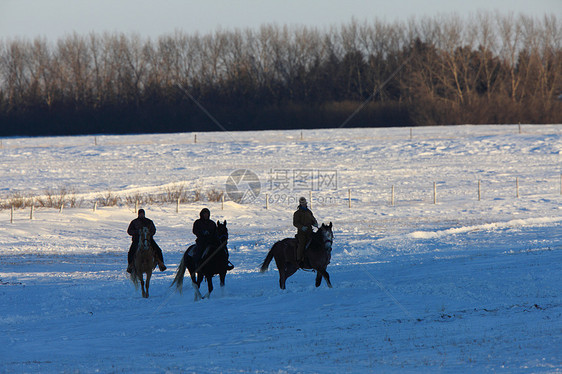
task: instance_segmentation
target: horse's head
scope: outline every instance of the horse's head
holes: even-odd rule
[[[148,249],[150,246],[150,241],[151,237],[149,229],[146,227],[142,227],[139,231],[139,249]]]
[[[324,224],[323,222],[321,226],[320,226],[315,234],[318,238],[317,240],[318,240],[323,248],[328,251],[331,251],[332,247],[333,239],[332,222],[330,222],[329,225]]]
[[[219,243],[222,243],[228,241],[228,236],[227,221],[225,220],[223,224],[219,221],[217,221],[217,238]]]

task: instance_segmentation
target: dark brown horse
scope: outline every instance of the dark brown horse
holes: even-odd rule
[[[217,228],[216,241],[217,245],[207,247],[201,257],[201,262],[198,266],[193,259],[195,245],[190,246],[185,252],[178,266],[175,278],[172,283],[172,287],[175,284],[177,290],[182,292],[184,275],[186,270],[189,270],[192,281],[192,285],[195,291],[195,301],[200,300],[203,298],[209,297],[213,289],[212,277],[217,273],[220,278],[220,286],[224,288],[227,271],[231,270],[235,267],[229,262],[229,255],[227,247],[228,235],[227,223],[225,219],[224,223],[217,222]],[[206,279],[208,286],[208,295],[202,296],[199,289],[203,279]]]
[[[151,244],[151,239],[148,227],[144,227],[140,230],[139,237],[139,241],[138,246],[135,252],[133,262],[134,266],[131,272],[130,277],[137,290],[139,280],[141,284],[142,297],[147,298],[149,297],[149,286],[152,273],[156,265],[155,259],[154,258],[155,254]],[[146,273],[146,283],[143,278],[143,273]]]
[[[332,221],[328,225],[322,224],[320,228],[314,233],[310,242],[305,252],[305,259],[301,267],[296,263],[297,238],[286,238],[275,243],[267,255],[260,269],[262,273],[267,270],[272,259],[274,258],[279,272],[279,281],[281,289],[285,289],[286,280],[300,268],[305,269],[312,269],[317,272],[315,285],[319,288],[323,276],[326,281],[328,287],[332,287],[328,273],[326,270],[331,258],[331,253],[333,240]]]

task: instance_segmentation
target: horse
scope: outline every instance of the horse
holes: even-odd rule
[[[130,277],[137,290],[139,280],[141,284],[142,298],[149,298],[149,286],[152,272],[156,266],[155,258],[155,254],[151,244],[151,236],[147,227],[143,227],[139,233],[139,241],[138,246],[135,252],[133,262],[134,266],[131,272]],[[143,273],[146,273],[146,283],[143,278]]]
[[[296,262],[296,254],[298,242],[296,238],[286,238],[280,241],[276,242],[268,253],[260,269],[263,274],[267,270],[272,259],[274,259],[279,272],[279,283],[281,289],[286,289],[286,280],[298,270],[303,269],[307,270],[312,269],[317,272],[315,286],[320,287],[323,276],[328,287],[332,288],[328,272],[326,270],[331,258],[331,253],[333,240],[332,221],[328,225],[322,224],[320,228],[313,234],[310,242],[305,251],[305,259],[300,267]]]
[[[220,286],[224,288],[227,271],[231,270],[235,267],[229,262],[229,255],[227,247],[228,235],[227,223],[225,219],[224,224],[217,220],[216,242],[221,244],[217,246],[208,246],[204,251],[200,261],[200,265],[197,267],[193,258],[196,245],[191,245],[185,252],[178,266],[175,277],[171,286],[175,284],[178,291],[182,294],[183,280],[186,269],[190,270],[189,271],[195,293],[195,301],[210,297],[210,295],[214,288],[212,281],[213,276],[218,274],[220,279]],[[199,289],[203,279],[206,279],[208,286],[208,293],[203,297]]]

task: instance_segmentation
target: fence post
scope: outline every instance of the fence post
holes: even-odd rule
[[[221,196],[221,210],[224,210],[224,192]]]
[[[481,182],[479,178],[478,183],[478,201],[481,201]]]
[[[14,208],[12,204],[11,208],[10,223],[13,223],[14,217]]]
[[[351,210],[351,189],[348,189],[348,206]]]
[[[135,214],[138,213],[138,200],[136,200],[135,203]]]
[[[96,212],[97,208],[97,201],[95,201],[93,207],[93,211]]]
[[[30,220],[33,220],[34,207],[33,200],[31,200],[30,213]]]
[[[300,134],[300,140],[302,141],[304,139],[303,135],[303,131],[301,131]]]
[[[436,182],[433,182],[433,203],[436,204],[437,200],[437,199]]]
[[[97,137],[98,136],[94,137],[94,143],[96,147],[98,145],[97,138]]]
[[[180,199],[182,198],[178,197],[176,207],[176,213],[179,213]]]
[[[516,197],[519,198],[519,179],[520,178],[516,177]]]
[[[521,124],[519,121],[518,128],[519,134],[523,133],[522,132],[521,128]]]
[[[410,140],[414,139],[413,138],[413,130],[414,129],[410,128]]]
[[[394,185],[392,185],[391,190],[391,206],[394,206],[395,204],[395,200],[394,198],[395,194]]]
[[[269,197],[267,193],[265,195],[266,204],[265,205],[265,209],[268,210],[269,208]]]
[[[62,213],[63,211],[64,203],[63,204],[62,201],[59,209],[59,213]]]
[[[194,142],[196,145],[197,141],[197,134],[194,134]]]

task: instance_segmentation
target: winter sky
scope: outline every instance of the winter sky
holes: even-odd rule
[[[256,28],[263,24],[315,26],[321,28],[348,22],[353,18],[359,21],[377,18],[386,21],[405,20],[415,17],[454,13],[461,15],[482,10],[517,14],[521,13],[539,17],[549,13],[562,17],[562,0],[399,0],[248,0],[0,0],[0,39],[45,37],[50,40],[55,40],[67,34],[75,32],[79,34],[111,32],[135,33],[153,38],[179,30],[189,33],[207,33],[219,29]]]

